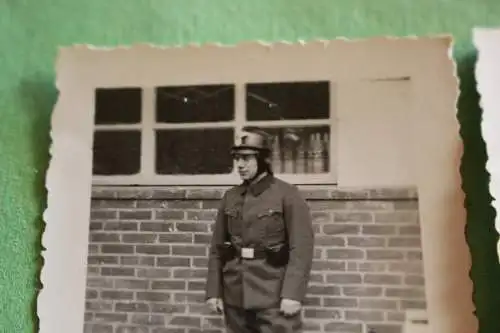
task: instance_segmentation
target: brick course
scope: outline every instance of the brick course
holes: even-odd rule
[[[92,195],[88,264],[85,323],[84,333],[220,333],[224,331],[222,318],[209,312],[203,303],[208,247],[217,205],[226,187],[216,188],[94,187]],[[301,189],[311,208],[316,236],[315,256],[306,304],[303,311],[304,332],[330,332],[367,333],[370,327],[377,333],[401,333],[406,309],[426,309],[417,197],[415,190],[406,188],[352,189],[310,187]]]

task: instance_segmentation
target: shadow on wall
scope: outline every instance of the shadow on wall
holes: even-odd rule
[[[496,253],[496,246],[497,238],[494,225],[495,213],[490,204],[492,198],[489,192],[489,175],[486,171],[485,167],[487,156],[484,142],[481,135],[481,123],[482,111],[479,105],[479,100],[474,73],[476,61],[476,54],[472,53],[457,59],[457,69],[460,82],[460,94],[458,102],[458,117],[461,127],[460,132],[464,145],[464,151],[461,165],[462,187],[465,193],[465,206],[467,210],[467,218],[466,235],[472,258],[471,277],[474,283],[474,293],[473,298],[476,308],[476,313],[479,323],[479,332],[500,332],[500,323],[497,319],[500,306],[500,286],[497,282],[500,278],[500,265],[496,264],[498,260]]]
[[[40,75],[40,76],[35,75],[22,81],[18,90],[19,96],[16,100],[22,101],[22,110],[27,113],[31,128],[29,134],[31,138],[30,143],[32,161],[28,165],[33,165],[37,168],[35,172],[35,177],[30,197],[36,200],[36,207],[38,214],[33,222],[36,237],[33,241],[36,254],[35,258],[36,262],[36,276],[33,276],[33,286],[36,293],[33,298],[32,305],[32,312],[34,317],[33,324],[34,322],[33,332],[38,332],[39,328],[39,319],[36,315],[37,311],[37,301],[38,293],[42,288],[39,276],[44,262],[41,253],[45,249],[42,245],[41,238],[45,228],[42,215],[46,208],[47,194],[45,187],[45,178],[50,156],[49,157],[50,134],[50,121],[53,108],[57,98],[57,90],[54,85],[52,78]]]

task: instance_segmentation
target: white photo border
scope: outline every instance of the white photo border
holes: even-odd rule
[[[57,61],[57,87],[60,93],[52,118],[52,140],[50,165],[47,173],[48,207],[44,214],[46,228],[42,238],[44,263],[40,278],[43,285],[38,297],[39,333],[82,333],[84,320],[85,291],[92,177],[92,163],[93,93],[96,86],[102,87],[204,84],[232,81],[236,72],[244,82],[280,80],[314,80],[327,74],[333,78],[346,81],[406,77],[411,77],[415,104],[412,108],[412,118],[417,119],[411,127],[414,175],[418,189],[426,286],[427,310],[432,333],[467,333],[478,332],[472,299],[472,284],[469,275],[471,265],[469,251],[465,237],[466,213],[459,169],[462,155],[462,144],[456,112],[458,89],[454,63],[451,56],[452,38],[448,36],[398,38],[384,37],[361,40],[342,39],[301,43],[267,43],[252,42],[229,46],[213,44],[166,48],[152,45],[140,44],[130,47],[102,48],[80,45],[60,49]],[[426,112],[425,121],[417,114]],[[344,186],[340,177],[337,185]],[[147,59],[148,63],[136,60]]]
[[[499,138],[498,134],[499,112],[499,105],[498,92],[500,84],[500,68],[498,60],[500,56],[500,27],[496,28],[478,28],[473,29],[473,36],[474,44],[478,52],[477,63],[475,71],[477,86],[480,97],[480,105],[483,111],[481,126],[481,131],[484,139],[488,157],[486,164],[486,169],[490,175],[489,190],[493,198],[491,203],[496,212],[495,227],[497,234],[500,235],[500,175],[498,171],[500,168],[500,156],[498,153]],[[497,250],[498,260],[500,264],[500,236],[497,242]]]

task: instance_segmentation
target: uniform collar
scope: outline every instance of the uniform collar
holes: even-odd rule
[[[272,174],[268,174],[265,176],[257,182],[256,183],[248,184],[246,182],[240,185],[240,194],[243,195],[247,192],[249,192],[254,196],[258,196],[267,189],[271,186],[274,181],[274,178]]]

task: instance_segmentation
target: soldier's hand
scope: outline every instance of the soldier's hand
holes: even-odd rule
[[[297,314],[301,309],[301,303],[297,301],[289,299],[282,299],[281,301],[280,310],[285,316],[289,316]]]
[[[222,313],[223,311],[223,304],[222,299],[218,298],[211,298],[207,300],[207,304],[209,307],[213,312]]]

